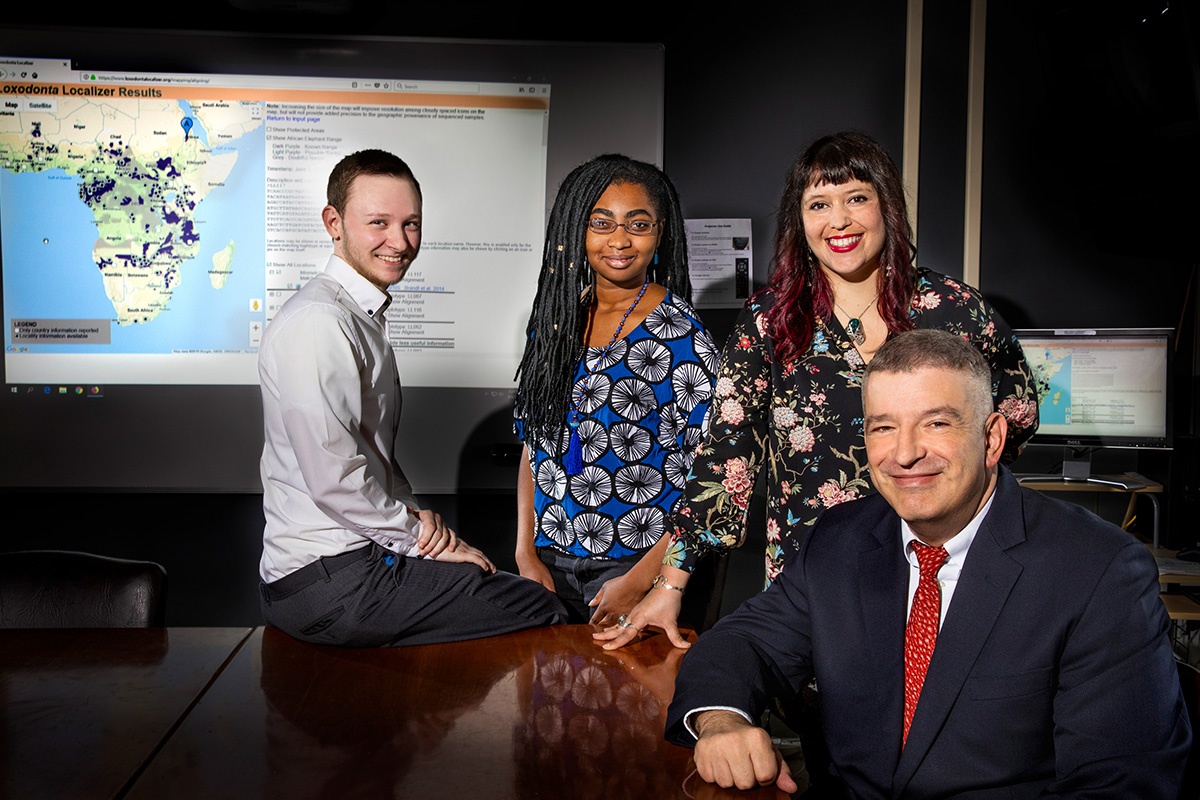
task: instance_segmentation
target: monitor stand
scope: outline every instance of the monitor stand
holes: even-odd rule
[[[1061,481],[1071,483],[1078,482],[1106,486],[1111,486],[1130,491],[1146,487],[1145,483],[1135,479],[1115,475],[1101,476],[1093,474],[1091,470],[1091,460],[1092,448],[1077,449],[1065,446],[1064,452]]]
[[[1065,447],[1062,471],[1060,475],[1044,474],[1027,474],[1016,476],[1019,484],[1030,486],[1040,491],[1081,491],[1134,492],[1143,493],[1150,501],[1153,507],[1153,521],[1152,548],[1158,548],[1160,543],[1160,505],[1155,493],[1162,491],[1162,486],[1139,476],[1133,477],[1126,475],[1094,475],[1091,471],[1091,448],[1078,449]],[[1126,516],[1127,522],[1132,512],[1135,498],[1131,496]]]

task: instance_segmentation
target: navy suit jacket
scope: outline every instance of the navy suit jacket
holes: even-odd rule
[[[1027,797],[1160,798],[1175,800],[1190,745],[1190,728],[1167,635],[1169,621],[1158,595],[1157,570],[1149,551],[1131,536],[1083,510],[1021,488],[1001,467],[995,499],[969,550],[936,645],[905,747],[901,748],[908,567],[903,553],[899,519],[879,494],[828,510],[773,586],[703,635],[683,660],[667,722],[667,739],[690,747],[695,741],[683,726],[684,715],[697,708],[723,706],[742,709],[756,719],[773,695],[790,696],[815,676],[821,701],[821,716],[833,766],[850,796],[861,798],[1023,798]]]

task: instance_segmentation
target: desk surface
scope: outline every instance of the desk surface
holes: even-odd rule
[[[1134,472],[1128,472],[1118,475],[1096,475],[1097,478],[1115,480],[1128,479],[1137,481],[1145,485],[1132,489],[1126,489],[1122,487],[1104,484],[1090,483],[1079,480],[1065,480],[1060,477],[1030,473],[1015,474],[1021,486],[1039,491],[1050,492],[1116,492],[1139,493],[1164,493],[1164,488],[1162,484]]]
[[[663,742],[662,729],[681,652],[672,647],[664,635],[652,636],[613,655],[594,646],[588,625],[545,628],[472,642],[376,650],[337,649],[300,643],[272,628],[256,630],[130,790],[129,798],[401,797],[410,798],[670,798],[688,796],[695,788],[690,751]],[[773,787],[737,797],[777,797]]]
[[[0,707],[3,718],[0,752],[0,796],[15,798],[114,798],[148,761],[232,653],[251,634],[251,629],[186,629],[0,630]]]

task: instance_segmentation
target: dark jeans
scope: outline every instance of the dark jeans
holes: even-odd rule
[[[266,621],[300,640],[320,644],[359,647],[414,645],[482,638],[525,629],[567,622],[567,612],[554,595],[535,582],[507,573],[487,574],[474,564],[446,563],[426,559],[395,556],[372,542],[364,549],[321,559],[261,588],[261,607]]]
[[[559,599],[566,605],[571,614],[570,623],[587,623],[594,611],[588,605],[596,596],[606,581],[625,574],[637,563],[637,559],[617,560],[565,555],[546,547],[537,550],[539,558],[550,570]]]

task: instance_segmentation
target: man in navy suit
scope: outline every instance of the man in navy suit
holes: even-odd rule
[[[1167,637],[1168,619],[1158,594],[1156,565],[1146,548],[1128,534],[1076,507],[1022,489],[999,463],[1006,433],[1005,417],[992,412],[990,372],[977,350],[951,334],[923,330],[902,334],[881,347],[864,376],[865,440],[876,496],[828,509],[775,584],[702,636],[683,661],[667,723],[668,739],[693,746],[700,777],[725,787],[771,784],[792,792],[796,785],[764,730],[753,725],[772,696],[790,697],[815,676],[832,769],[850,798],[1175,798],[1192,738]]]

